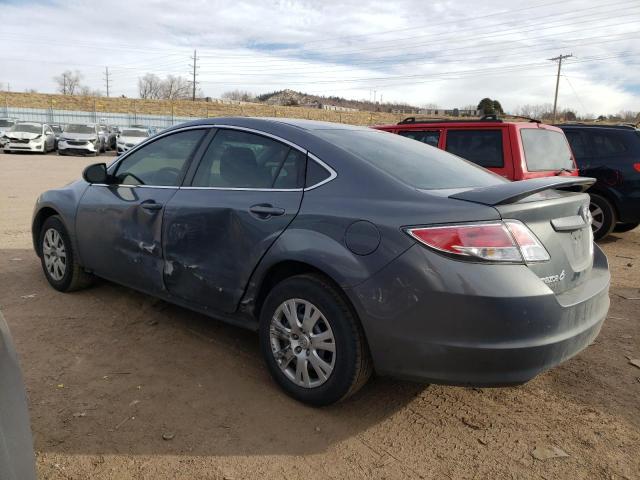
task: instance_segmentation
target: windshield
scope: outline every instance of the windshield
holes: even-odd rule
[[[12,127],[15,123],[14,121],[10,120],[0,119],[0,128]]]
[[[95,133],[95,127],[92,125],[91,125],[72,124],[67,126],[64,130],[65,133],[71,133],[88,134]]]
[[[421,189],[444,189],[487,186],[507,182],[504,179],[468,161],[423,143],[394,134],[373,130],[319,130],[313,131],[320,137],[382,170],[408,185]]]
[[[149,133],[145,130],[124,129],[121,134],[122,136],[129,137],[147,137]]]
[[[17,123],[12,127],[11,131],[15,132],[19,132],[34,133],[38,134],[42,133],[42,125],[34,123]]]
[[[62,128],[60,126],[56,125],[50,125],[51,129],[56,133],[60,133],[62,132]]]
[[[542,171],[567,169],[571,170],[575,169],[569,146],[564,133],[555,131],[538,128],[522,128],[521,135],[526,163],[529,171]]]

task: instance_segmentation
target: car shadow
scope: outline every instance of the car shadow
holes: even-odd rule
[[[287,397],[272,380],[261,358],[256,334],[209,318],[105,281],[83,291],[65,294],[53,290],[44,280],[38,260],[30,250],[0,250],[0,305],[11,328],[21,361],[29,398],[36,451],[93,454],[125,453],[135,454],[243,455],[272,454],[301,455],[324,451],[345,438],[354,437],[391,416],[427,388],[421,385],[376,378],[353,397],[337,405],[320,409],[308,407]]]

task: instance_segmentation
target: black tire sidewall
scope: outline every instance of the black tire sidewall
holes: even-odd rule
[[[603,238],[610,234],[615,226],[616,220],[615,212],[610,202],[605,198],[598,194],[590,193],[590,203],[598,206],[603,211],[603,223],[601,227],[598,231],[594,231],[594,239],[598,240]]]
[[[272,377],[288,394],[300,401],[316,406],[324,406],[337,402],[349,392],[354,382],[358,367],[359,340],[353,323],[355,320],[346,302],[342,299],[337,291],[331,291],[332,287],[309,276],[297,276],[285,280],[274,287],[267,297],[261,309],[259,332],[261,351]],[[334,370],[327,381],[318,387],[307,389],[294,384],[281,370],[274,357],[271,348],[269,330],[271,319],[276,309],[287,299],[298,298],[306,300],[315,305],[324,315],[332,329],[336,346]]]
[[[41,265],[46,278],[50,285],[57,290],[64,292],[69,289],[73,279],[74,261],[74,254],[68,234],[66,229],[60,218],[56,214],[46,219],[41,229],[39,237],[39,247],[41,254]],[[51,277],[46,267],[44,253],[42,250],[44,237],[45,233],[52,228],[57,230],[61,237],[65,246],[66,258],[66,266],[64,275],[62,279],[58,281]]]

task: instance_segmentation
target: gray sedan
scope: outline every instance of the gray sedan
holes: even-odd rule
[[[325,405],[348,397],[367,381],[372,372],[427,382],[490,386],[519,384],[581,352],[597,335],[608,311],[609,270],[605,255],[593,242],[586,189],[594,179],[574,177],[550,177],[511,183],[454,155],[403,137],[365,128],[303,120],[230,118],[193,121],[162,132],[127,151],[109,166],[102,163],[87,167],[81,180],[39,196],[33,218],[33,242],[48,282],[62,292],[88,286],[95,275],[234,324],[258,331],[263,356],[274,379],[294,398],[315,405]]]

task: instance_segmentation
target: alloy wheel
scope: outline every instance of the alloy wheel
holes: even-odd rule
[[[308,388],[315,388],[325,383],[331,375],[335,366],[336,354],[336,345],[334,335],[330,325],[323,313],[309,301],[297,298],[293,298],[285,301],[276,309],[271,321],[269,332],[272,353],[279,367],[286,377],[299,387]]]
[[[599,206],[594,203],[590,203],[589,208],[591,213],[592,219],[592,224],[591,222],[593,232],[596,233],[602,228],[604,221],[604,212]]]
[[[66,271],[67,265],[66,249],[62,237],[58,231],[53,228],[49,228],[45,233],[43,240],[42,251],[44,256],[45,266],[49,275],[56,281],[61,281],[64,277]]]

